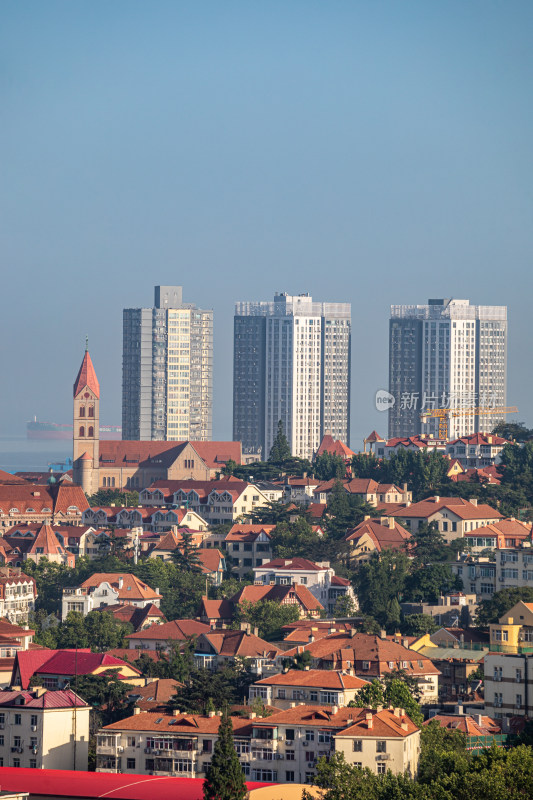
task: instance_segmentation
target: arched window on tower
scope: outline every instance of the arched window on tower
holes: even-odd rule
[[[89,406],[88,409],[88,416],[92,418],[94,417],[94,406]]]
[[[88,437],[93,437],[94,435],[94,428],[91,426],[89,426],[88,431]]]
[[[80,437],[84,437],[85,435],[85,430],[84,426],[80,426],[79,431],[79,435]]]
[[[79,412],[79,416],[81,417],[85,417],[85,407],[81,406],[80,405]]]

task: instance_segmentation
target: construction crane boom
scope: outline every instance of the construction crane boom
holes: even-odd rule
[[[437,418],[439,421],[439,439],[448,439],[448,428],[449,420],[461,416],[478,416],[484,414],[495,414],[502,415],[519,412],[517,406],[501,407],[489,407],[479,406],[477,407],[460,407],[450,408],[428,409],[420,415],[422,423],[426,423],[429,418]]]

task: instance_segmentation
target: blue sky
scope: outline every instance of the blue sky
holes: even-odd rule
[[[214,437],[231,438],[233,301],[271,298],[275,291],[309,292],[318,300],[351,301],[353,318],[352,447],[373,428],[386,432],[386,419],[374,410],[374,391],[387,385],[389,304],[425,302],[428,297],[468,297],[473,303],[509,305],[508,402],[520,406],[519,418],[533,426],[530,311],[532,250],[533,6],[530,2],[337,1],[199,2],[4,0],[0,12],[1,179],[0,184],[0,252],[2,272],[0,433],[22,433],[30,416],[63,422],[71,418],[71,387],[83,353],[86,333],[102,387],[101,420],[108,423],[121,422],[121,308],[152,305],[154,284],[183,284],[185,299],[215,311]]]

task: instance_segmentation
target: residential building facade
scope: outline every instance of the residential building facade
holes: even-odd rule
[[[388,769],[397,774],[409,773],[414,776],[418,768],[420,731],[402,709],[384,709],[344,708],[300,705],[265,718],[258,718],[252,713],[249,719],[233,717],[234,743],[245,776],[253,781],[284,783],[309,783],[314,776],[318,759],[334,752],[343,753],[348,764],[370,769],[375,774],[384,774]],[[173,715],[145,712],[135,709],[135,715],[100,729],[97,739],[97,771],[161,775],[204,776],[211,759],[218,734],[220,716],[212,711],[207,716],[182,714],[178,710]]]
[[[87,770],[88,766],[89,731],[89,718],[91,707],[71,690],[49,692],[43,686],[31,691],[8,689],[0,691],[0,766],[42,769]]]
[[[123,313],[123,368],[122,425],[124,440],[210,440],[212,436],[212,370],[213,348],[213,312],[199,309],[192,304],[183,302],[181,286],[155,286],[154,308],[125,309]]]
[[[461,414],[451,415],[448,421],[448,438],[456,438],[478,432],[491,431],[499,420],[499,414],[491,413],[490,408],[505,406],[506,400],[507,312],[505,306],[471,306],[468,300],[452,299],[430,299],[426,305],[392,305],[389,327],[389,391],[394,401],[389,408],[389,437],[406,437],[422,433],[438,434],[438,419],[432,418],[422,423],[421,412],[433,408],[461,408],[484,407],[490,410],[478,415]]]
[[[283,293],[275,295],[273,302],[241,302],[236,304],[234,326],[234,398],[233,439],[242,441],[244,451],[261,451],[263,459],[267,458],[275,438],[280,420],[294,456],[312,458],[318,449],[324,432],[349,444],[351,316],[350,303],[316,303],[308,294],[293,296]]]

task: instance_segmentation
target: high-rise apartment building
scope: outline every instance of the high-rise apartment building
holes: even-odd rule
[[[213,346],[213,312],[182,301],[182,286],[156,286],[154,308],[123,309],[123,372],[122,417],[123,440],[210,440],[212,436],[212,368]]]
[[[349,439],[351,312],[350,303],[315,303],[309,295],[290,296],[284,293],[275,295],[273,302],[241,302],[236,304],[234,324],[234,395],[233,438],[242,442],[243,452],[261,449],[263,459],[267,458],[281,421],[293,455],[310,459],[318,448],[322,435],[327,432],[346,443]]]
[[[448,437],[454,438],[472,433],[490,431],[502,416],[491,412],[491,408],[505,406],[506,398],[507,309],[503,306],[471,306],[468,300],[452,299],[432,299],[425,305],[392,305],[389,329],[389,391],[395,402],[389,408],[389,437],[406,436],[423,433],[438,435],[438,419],[429,418],[423,423],[420,414],[425,410],[439,408],[459,409],[448,417]],[[486,412],[475,415],[461,414],[461,409],[486,408]]]

